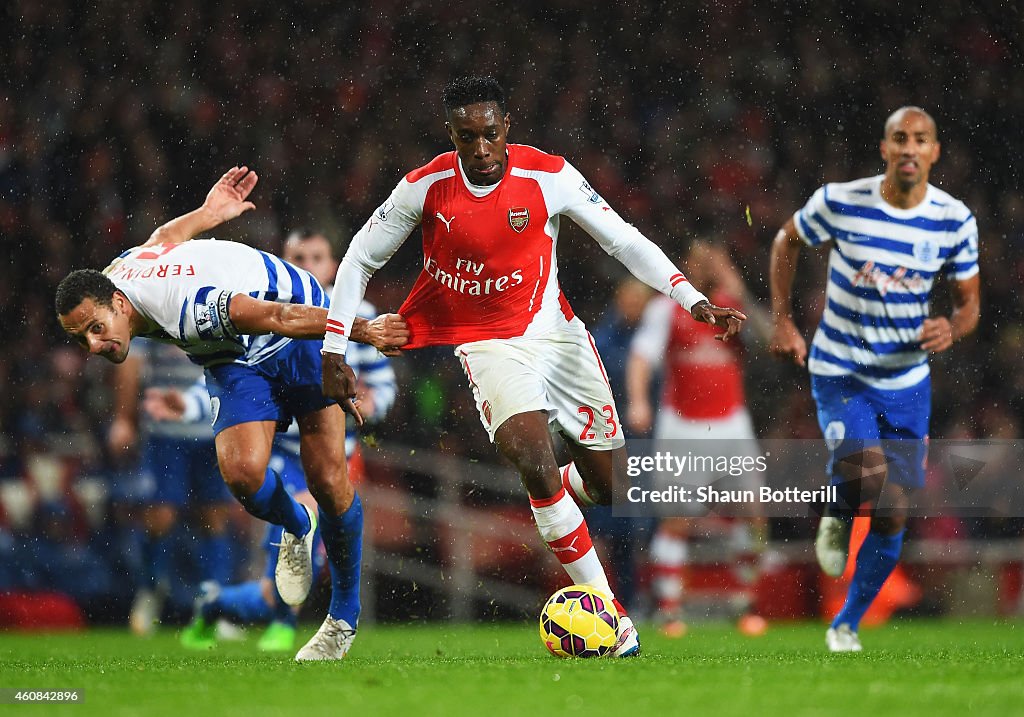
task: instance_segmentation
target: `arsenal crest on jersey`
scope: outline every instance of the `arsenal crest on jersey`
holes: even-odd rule
[[[508,216],[509,223],[511,227],[515,232],[520,233],[527,227],[530,218],[528,209],[524,207],[515,207],[509,209]]]

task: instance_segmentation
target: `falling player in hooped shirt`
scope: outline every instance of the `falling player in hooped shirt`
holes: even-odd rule
[[[321,339],[325,329],[328,298],[314,276],[273,256],[237,242],[190,239],[255,207],[247,199],[258,178],[245,167],[234,167],[215,184],[201,207],[160,226],[145,244],[126,251],[103,272],[82,269],[71,273],[58,285],[55,304],[63,329],[88,351],[117,364],[127,359],[131,337],[140,336],[175,344],[206,369],[218,463],[225,482],[251,515],[285,528],[275,574],[278,591],[287,604],[300,604],[310,591],[313,569],[311,552],[314,533],[319,523],[331,570],[331,601],[324,624],[296,656],[298,661],[342,659],[354,640],[360,610],[359,585],[363,519],[360,500],[348,479],[344,447],[344,413],[320,391]],[[319,506],[319,517],[288,494],[278,473],[268,467],[276,426],[295,417],[299,425],[302,462],[308,485]],[[360,339],[382,348],[402,345],[408,332],[394,315],[352,324]]]
[[[423,227],[423,268],[399,313],[406,319],[411,337],[405,348],[452,344],[473,391],[482,422],[493,444],[517,469],[528,492],[538,529],[574,583],[591,585],[614,597],[579,507],[611,502],[614,481],[624,474],[626,456],[619,418],[601,360],[582,321],[575,316],[557,281],[556,246],[561,214],[573,219],[638,278],[676,300],[698,320],[722,326],[724,339],[736,334],[745,316],[736,310],[711,306],[657,246],[624,221],[566,160],[525,145],[506,144],[510,122],[503,90],[494,79],[469,77],[453,81],[442,92],[448,131],[455,149],[408,174],[355,236],[338,272],[324,341],[323,382],[325,394],[343,402],[354,394],[354,384],[344,358],[351,323],[370,276],[390,258],[418,224]],[[617,601],[621,616],[616,657],[640,653],[636,629]],[[562,433],[574,461],[558,467],[548,424]]]

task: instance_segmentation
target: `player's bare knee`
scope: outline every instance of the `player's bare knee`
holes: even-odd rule
[[[346,471],[340,470],[312,473],[307,473],[307,483],[309,491],[320,508],[330,515],[337,516],[343,514],[353,502],[355,491],[347,477]]]
[[[266,476],[267,463],[239,453],[235,453],[229,457],[220,457],[219,462],[222,475],[230,491],[237,497],[247,497],[256,493],[263,484]]]
[[[848,455],[836,461],[836,469],[844,482],[856,487],[861,501],[874,501],[880,495],[888,475],[888,460],[883,453],[872,450],[866,450],[861,452]]]

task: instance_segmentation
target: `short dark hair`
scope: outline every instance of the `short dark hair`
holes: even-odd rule
[[[495,102],[503,115],[506,111],[506,102],[504,90],[494,77],[465,76],[452,79],[442,92],[442,102],[446,112],[450,112],[456,108],[480,102]]]
[[[64,278],[59,284],[56,291],[55,302],[57,314],[63,316],[69,314],[86,299],[91,299],[97,304],[105,306],[112,306],[113,294],[118,290],[113,282],[102,272],[92,269],[82,269],[73,271]]]

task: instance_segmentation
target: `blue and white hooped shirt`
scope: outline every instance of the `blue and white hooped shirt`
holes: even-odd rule
[[[329,296],[311,274],[267,253],[237,242],[210,240],[195,240],[182,243],[133,248],[120,255],[104,272],[140,312],[161,327],[144,337],[179,345],[197,363],[204,366],[233,362],[255,365],[278,352],[293,340],[276,334],[254,335],[240,334],[230,321],[228,305],[234,294],[246,294],[256,299],[329,308]]]
[[[808,245],[817,246],[831,240],[825,308],[811,347],[808,365],[810,373],[824,376],[853,375],[877,389],[892,390],[914,386],[929,375],[927,353],[920,349],[920,330],[929,313],[929,301],[934,281],[940,272],[951,280],[966,280],[978,273],[978,231],[974,216],[963,203],[929,183],[924,200],[912,209],[900,209],[887,204],[880,194],[882,175],[846,183],[828,184],[818,189],[803,208],[792,217],[799,235]]]

